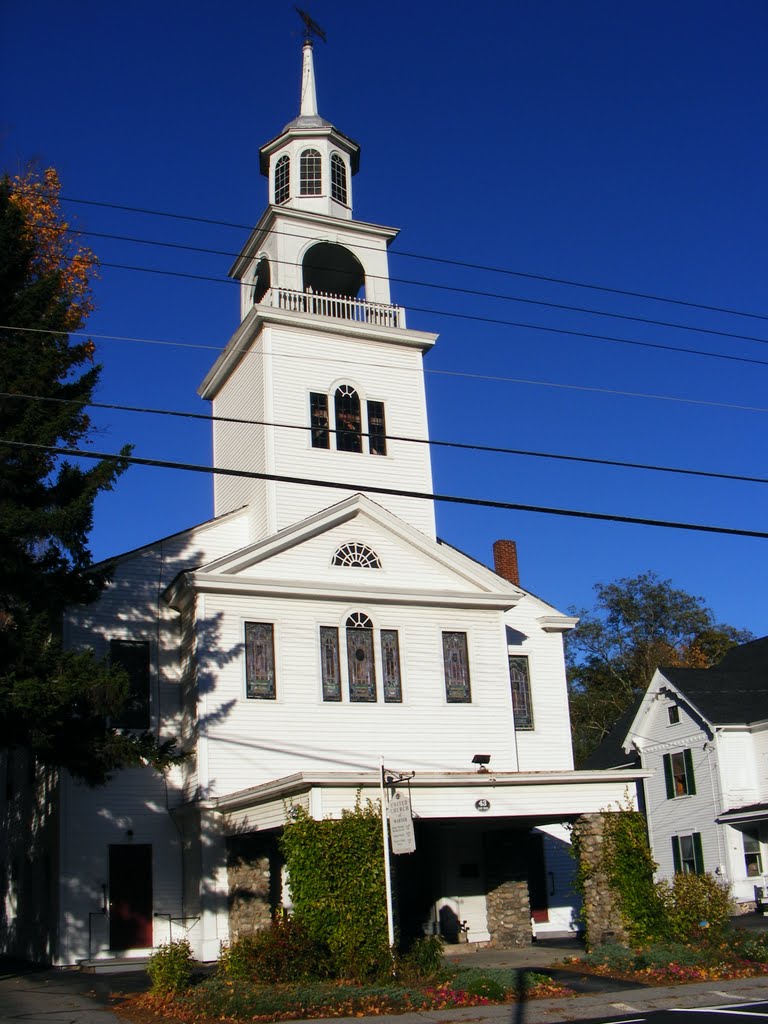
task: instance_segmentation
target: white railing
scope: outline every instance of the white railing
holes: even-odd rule
[[[372,302],[335,294],[309,290],[301,291],[279,287],[269,289],[260,303],[284,310],[313,314],[363,323],[371,325],[400,328],[405,326],[404,308],[389,304]]]

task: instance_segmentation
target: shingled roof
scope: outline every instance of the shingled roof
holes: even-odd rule
[[[768,719],[768,636],[731,649],[716,666],[708,669],[660,668],[664,677],[689,699],[712,725],[750,724],[757,721]]]

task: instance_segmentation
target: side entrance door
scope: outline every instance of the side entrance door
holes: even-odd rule
[[[120,950],[151,947],[153,939],[152,918],[152,846],[148,844],[109,845],[109,933],[111,950]]]

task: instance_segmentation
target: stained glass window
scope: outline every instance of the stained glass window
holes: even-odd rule
[[[311,445],[316,448],[329,448],[329,428],[328,405],[328,395],[321,393],[310,393]]]
[[[337,153],[331,154],[331,192],[332,198],[345,205],[347,204],[347,180],[346,167],[343,160]]]
[[[369,450],[371,454],[386,455],[386,434],[384,408],[384,403],[379,401],[368,401],[367,406],[368,422]]]
[[[264,699],[275,699],[276,694],[275,677],[274,636],[273,625],[269,623],[245,623],[246,687],[247,698]]]
[[[120,713],[112,718],[111,724],[116,728],[137,729],[148,729],[150,724],[150,646],[148,641],[115,639],[110,641],[110,662],[112,666],[121,666],[128,676],[128,697]]]
[[[373,624],[367,616],[361,613],[355,613],[348,618],[346,629],[350,702],[376,702],[376,687],[373,642]]]
[[[358,452],[362,452],[361,421],[360,400],[355,390],[348,385],[341,385],[335,392],[336,440],[337,450]]]
[[[351,542],[341,546],[335,553],[332,560],[333,566],[355,567],[372,568],[377,569],[381,568],[381,561],[375,552],[367,545],[355,542]]]
[[[463,632],[442,632],[443,646],[444,666],[447,701],[451,703],[471,703],[471,696],[467,641],[467,635]]]
[[[528,656],[509,655],[509,668],[514,718],[514,726],[516,730],[529,730],[534,729]]]
[[[317,150],[309,149],[302,153],[300,159],[300,195],[322,195],[321,169],[321,155]]]
[[[398,631],[381,629],[381,645],[383,686],[384,702],[402,703],[402,690],[401,681]]]
[[[275,166],[274,197],[274,201],[276,205],[281,205],[288,201],[290,194],[290,160],[287,155],[283,155],[277,162]]]
[[[324,701],[341,701],[341,685],[339,655],[339,632],[337,627],[320,626],[322,694]]]

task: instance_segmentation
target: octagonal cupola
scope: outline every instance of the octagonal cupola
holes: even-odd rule
[[[359,168],[359,146],[318,114],[313,57],[312,40],[308,39],[304,42],[300,110],[299,115],[285,126],[281,133],[260,149],[260,170],[269,179],[269,201],[272,205],[348,219],[352,218],[352,201],[351,178]]]

